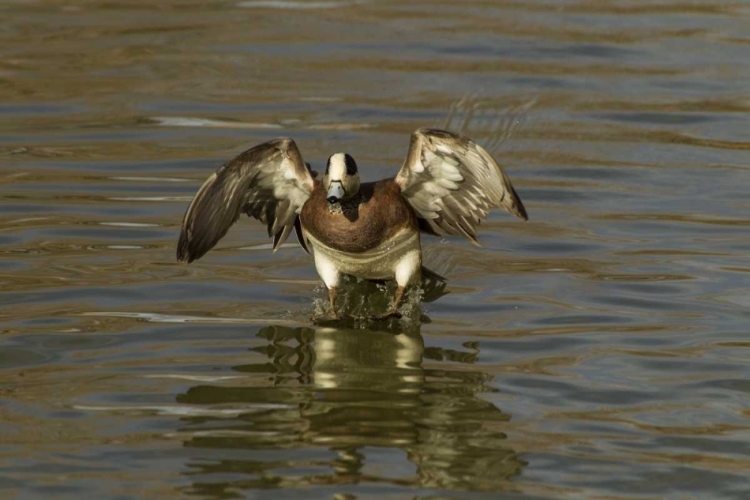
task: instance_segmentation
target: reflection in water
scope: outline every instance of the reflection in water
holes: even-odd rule
[[[234,366],[236,372],[267,376],[262,384],[195,386],[177,397],[180,404],[201,405],[253,404],[261,409],[231,418],[197,417],[184,420],[185,446],[212,450],[190,465],[194,493],[224,496],[231,490],[251,488],[290,487],[320,484],[386,483],[392,485],[494,491],[508,488],[509,478],[519,472],[524,463],[505,445],[503,427],[510,417],[478,395],[488,390],[489,376],[479,371],[429,368],[423,365],[423,358],[473,363],[476,354],[462,354],[437,348],[425,350],[422,335],[327,328],[294,328],[274,326],[261,329],[257,335],[268,339],[268,346],[251,349],[267,356],[268,362]],[[305,460],[305,451],[327,449],[326,459]],[[386,464],[379,460],[378,448],[390,448]],[[406,455],[402,463],[392,458],[400,450]]]
[[[299,500],[426,498],[496,499],[512,486],[519,498],[747,498],[750,473],[750,238],[750,59],[749,2],[738,0],[464,1],[246,0],[187,2],[174,0],[0,1],[0,498],[176,498],[182,490],[205,497]],[[448,128],[464,131],[490,149],[512,133],[496,152],[535,217],[523,225],[491,213],[481,232],[482,249],[451,239],[424,239],[425,265],[451,280],[439,301],[414,309],[410,318],[423,335],[370,332],[373,325],[352,322],[343,330],[258,329],[248,324],[307,326],[317,275],[309,257],[291,244],[273,255],[263,225],[246,219],[233,228],[208,260],[186,268],[172,262],[177,227],[198,186],[225,158],[278,135],[293,135],[318,170],[332,151],[354,151],[375,179],[395,174],[416,127],[441,126],[453,102]],[[353,316],[384,311],[394,293],[369,283],[352,283],[345,305]],[[522,467],[509,442],[529,464]]]

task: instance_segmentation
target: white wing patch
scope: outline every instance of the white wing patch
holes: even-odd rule
[[[446,196],[452,191],[458,190],[461,183],[464,179],[458,167],[459,161],[449,156],[439,156],[428,150],[423,150],[420,161],[415,163],[418,168],[412,169],[416,173],[427,171],[429,178],[425,179],[419,186],[419,190],[415,190],[411,195],[412,205],[422,218],[433,219],[438,217],[437,212],[444,208],[442,198]]]
[[[300,214],[302,206],[309,197],[309,191],[305,191],[300,185],[294,163],[288,158],[284,158],[280,164],[280,168],[275,177],[278,177],[280,182],[274,182],[273,187],[273,195],[278,200],[289,200],[292,206],[296,207],[295,213]]]
[[[286,156],[281,162],[280,167],[280,171],[283,176],[283,179],[289,181],[296,181],[297,177],[295,170],[295,167],[292,161]]]

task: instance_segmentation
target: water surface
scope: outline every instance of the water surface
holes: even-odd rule
[[[750,171],[750,10],[745,3],[719,0],[482,2],[282,1],[5,2],[0,7],[0,136],[0,489],[3,498],[280,498],[289,499],[466,498],[747,498],[750,493],[750,294]],[[319,169],[336,150],[354,154],[367,181],[394,174],[403,160],[412,129],[442,124],[459,101],[450,123],[491,148],[512,179],[532,219],[524,224],[497,210],[481,227],[482,249],[458,238],[426,239],[425,259],[450,280],[406,322],[315,327],[307,319],[325,296],[309,257],[293,243],[272,255],[263,225],[244,218],[204,259],[189,266],[176,265],[174,254],[182,213],[201,182],[224,161],[253,145],[280,135],[294,136],[306,159]],[[387,294],[368,288],[368,302],[385,303]],[[349,305],[363,308],[357,284]]]

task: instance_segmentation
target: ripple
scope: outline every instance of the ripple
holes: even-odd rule
[[[81,316],[128,318],[132,318],[155,323],[196,323],[219,324],[264,324],[295,325],[299,323],[289,320],[270,320],[266,318],[260,318],[256,319],[250,318],[207,317],[180,315],[173,315],[153,313],[135,312],[98,311],[96,312],[87,312],[81,313]]]
[[[251,129],[282,129],[282,125],[269,123],[252,123],[203,118],[187,117],[152,117],[147,120],[162,126],[177,127],[199,127],[222,128]]]
[[[270,409],[286,408],[285,406],[279,405],[239,405],[229,408],[224,407],[218,408],[209,408],[196,406],[178,405],[169,406],[161,405],[121,406],[103,406],[73,405],[74,409],[83,411],[121,413],[152,413],[160,415],[186,416],[189,417],[203,417],[207,416],[218,417],[234,417],[253,412],[264,411]]]
[[[2,442],[0,490],[22,497],[123,498],[193,496],[204,498],[587,498],[696,497],[745,498],[750,468],[748,241],[748,119],[747,8],[729,0],[706,2],[467,2],[247,1],[224,3],[92,2],[45,9],[28,2],[3,2],[0,126],[0,287],[0,401]],[[405,156],[412,130],[436,124],[458,130],[487,147],[510,176],[532,219],[524,225],[495,210],[480,227],[481,249],[459,237],[423,238],[425,264],[448,278],[448,284],[412,291],[406,304],[409,321],[348,320],[315,327],[308,316],[329,303],[311,259],[293,241],[273,255],[264,225],[243,216],[212,252],[189,266],[173,262],[183,212],[201,181],[236,153],[279,135],[293,135],[310,163],[321,166],[333,151],[351,151],[367,181],[393,175]],[[341,287],[342,305],[359,314],[387,308],[394,290],[351,279]]]
[[[352,6],[367,3],[369,3],[363,0],[335,1],[304,1],[304,2],[288,0],[250,0],[237,3],[237,7],[252,8],[262,8],[299,10],[318,9],[328,9]]]

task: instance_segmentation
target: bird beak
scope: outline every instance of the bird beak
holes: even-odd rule
[[[327,192],[327,201],[332,204],[338,202],[344,197],[345,193],[342,183],[339,179],[334,181],[331,181]]]

